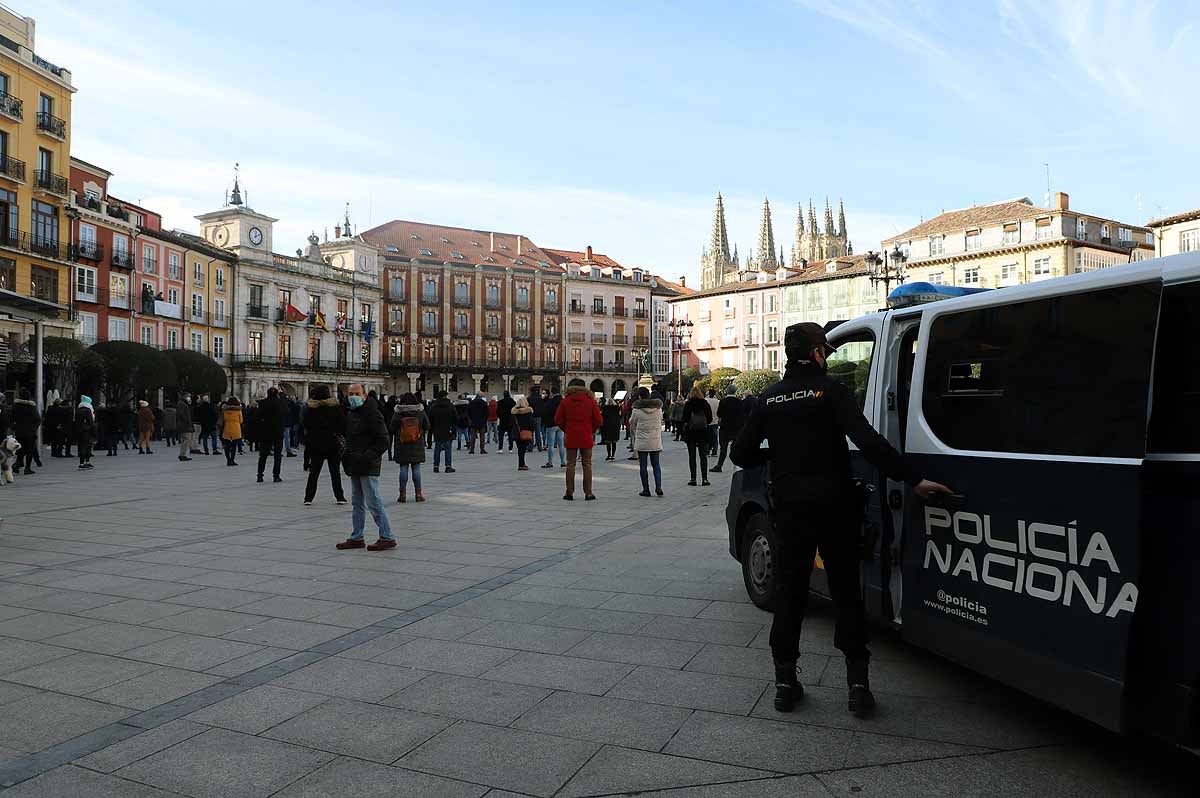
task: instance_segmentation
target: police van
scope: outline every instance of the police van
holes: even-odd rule
[[[925,477],[950,485],[962,495],[957,507],[926,505],[902,484],[886,479],[852,448],[855,473],[869,488],[864,527],[864,590],[868,611],[913,643],[1113,730],[1155,735],[1192,748],[1200,742],[1200,253],[1195,252],[1041,282],[904,305],[914,293],[944,294],[933,286],[905,286],[893,293],[891,309],[841,323],[830,331],[829,373],[846,382],[877,430],[916,462]],[[727,509],[731,553],[740,563],[753,602],[769,610],[775,591],[766,467],[736,472]],[[812,587],[826,593],[819,570]]]

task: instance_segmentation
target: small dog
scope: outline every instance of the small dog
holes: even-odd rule
[[[10,484],[14,482],[13,469],[17,457],[17,453],[21,448],[21,444],[11,435],[7,435],[0,444],[0,484]]]

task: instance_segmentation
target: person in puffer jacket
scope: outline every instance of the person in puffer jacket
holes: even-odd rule
[[[602,419],[598,405],[583,381],[577,378],[570,381],[566,394],[557,408],[555,419],[556,425],[564,431],[567,451],[566,486],[565,500],[573,500],[575,467],[577,460],[582,460],[584,499],[590,501],[596,498],[592,491],[592,453],[595,431],[601,427]]]
[[[398,502],[402,503],[406,502],[406,492],[410,471],[414,486],[416,502],[424,502],[420,471],[420,466],[425,460],[425,438],[430,426],[429,420],[419,399],[411,393],[405,393],[395,407],[390,428],[390,433],[395,441],[392,459],[399,465],[399,493]]]
[[[634,449],[638,457],[642,490],[639,496],[650,497],[647,468],[648,462],[652,465],[657,496],[663,496],[660,457],[662,449],[663,416],[661,399],[650,398],[647,388],[641,387],[637,389],[637,398],[634,402],[630,422]]]

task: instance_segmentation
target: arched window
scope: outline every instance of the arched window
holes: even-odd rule
[[[497,363],[499,359],[499,348],[494,344],[488,346],[487,351],[487,357],[489,362],[493,363]]]

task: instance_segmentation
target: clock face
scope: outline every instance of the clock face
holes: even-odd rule
[[[252,227],[248,234],[250,243],[255,246],[261,245],[263,241],[263,233],[258,227]]]
[[[219,246],[223,247],[228,243],[229,235],[228,227],[222,226],[217,228],[216,228],[213,234],[213,241]]]

